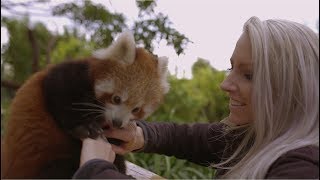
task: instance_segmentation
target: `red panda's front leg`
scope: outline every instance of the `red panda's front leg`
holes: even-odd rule
[[[79,139],[83,139],[89,137],[93,139],[96,139],[99,135],[103,134],[103,129],[101,128],[101,124],[95,121],[92,121],[87,124],[83,124],[79,125],[72,129],[68,131],[72,136]]]
[[[47,111],[52,115],[60,128],[69,133],[74,137],[78,139],[87,138],[85,137],[95,138],[103,132],[102,128],[104,120],[98,107],[103,106],[95,97],[93,87],[93,82],[89,72],[89,61],[70,61],[58,65],[51,68],[45,78],[44,78],[42,86]]]

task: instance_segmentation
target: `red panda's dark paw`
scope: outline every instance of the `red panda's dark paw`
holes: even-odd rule
[[[96,139],[103,131],[100,125],[95,121],[93,121],[88,124],[80,125],[76,127],[71,130],[71,135],[75,138],[80,139],[89,138]]]
[[[89,131],[85,126],[79,125],[81,126],[78,126],[74,128],[71,131],[70,129],[70,133],[74,138],[79,139],[84,139],[88,137],[89,137],[90,132]]]
[[[101,128],[100,124],[99,124],[95,121],[91,122],[89,125],[88,123],[89,136],[90,138],[95,139],[103,133],[103,129]]]

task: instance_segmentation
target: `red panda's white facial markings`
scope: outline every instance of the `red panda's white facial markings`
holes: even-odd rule
[[[128,94],[127,90],[123,90],[122,92],[121,90],[121,96],[122,102],[126,102],[128,99]]]
[[[119,88],[113,86],[114,92],[101,94],[101,96],[97,98],[101,103],[104,103],[105,109],[104,118],[107,123],[111,125],[114,124],[121,125],[121,127],[125,126],[129,121],[138,118],[135,116],[138,112],[135,111],[133,114],[133,110],[137,107],[141,108],[139,107],[143,104],[141,103],[135,103],[136,105],[135,106],[130,103],[128,103],[128,93],[125,87],[123,91],[119,90]],[[113,123],[114,121],[118,121],[117,123]],[[118,83],[113,83],[116,84]]]
[[[144,110],[144,114],[142,118],[143,118],[143,119],[148,117],[155,109],[155,107],[150,104],[149,106],[149,104],[145,106],[143,110]]]
[[[106,93],[110,93],[109,94],[113,92],[114,90],[114,81],[111,79],[107,79],[105,80],[101,80],[96,83],[95,84],[94,88],[96,97],[99,97]]]
[[[106,104],[105,117],[106,121],[111,124],[115,125],[115,124],[119,124],[120,126],[121,127],[125,126],[130,120],[132,117],[131,112],[130,114],[130,109],[124,104],[116,105],[109,103]],[[116,120],[116,123],[115,122]]]
[[[125,90],[122,92],[119,90],[111,94],[105,93],[98,98],[99,101],[104,103],[105,109],[104,118],[107,123],[111,125],[116,123],[113,122],[116,121],[121,121],[121,123],[118,122],[117,125],[121,124],[121,128],[125,126],[132,120],[142,119],[148,117],[157,107],[154,102],[150,101],[150,99],[149,99],[130,97],[128,92]],[[132,95],[133,94],[138,94],[135,92],[131,92],[131,97]],[[119,89],[115,87],[115,90]],[[153,98],[152,96],[149,98]]]

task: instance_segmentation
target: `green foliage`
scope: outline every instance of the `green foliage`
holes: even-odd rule
[[[225,77],[225,73],[218,71],[211,67],[209,63],[200,58],[193,66],[193,78],[189,80],[187,79],[177,79],[176,77],[172,76],[169,77],[170,86],[170,90],[165,99],[165,104],[158,109],[148,120],[155,121],[161,121],[184,122],[210,122],[219,121],[223,119],[228,113],[227,109],[227,105],[228,99],[225,93],[221,90],[219,86]]]
[[[227,109],[228,105],[228,98],[224,92],[220,88],[220,84],[225,77],[225,72],[223,71],[220,72],[210,66],[208,62],[202,59],[200,59],[194,64],[193,68],[193,82],[194,84],[205,98],[204,101],[204,105],[201,111],[207,118],[210,122],[222,120],[228,113]]]
[[[4,134],[5,130],[4,128],[6,120],[9,116],[9,111],[6,109],[8,109],[12,99],[14,95],[12,92],[13,91],[8,91],[7,89],[3,88],[1,88],[1,138],[3,134]]]
[[[214,176],[215,170],[209,168],[194,164],[185,160],[178,159],[174,157],[170,157],[156,154],[134,153],[136,154],[130,153],[126,155],[126,159],[133,163],[138,165],[155,173],[163,177],[170,179],[212,179]]]
[[[178,55],[184,52],[185,47],[186,48],[187,44],[191,42],[187,37],[180,33],[170,26],[173,26],[168,17],[161,13],[157,13],[153,10],[156,5],[156,1],[141,1],[137,0],[136,2],[138,7],[140,8],[139,14],[140,20],[136,21],[133,28],[135,32],[135,36],[138,43],[143,44],[146,49],[153,51],[153,45],[151,39],[159,41],[164,39],[167,41],[167,45],[172,46],[175,50]]]
[[[15,34],[15,36],[10,36],[9,41],[6,48],[6,51],[2,53],[1,64],[5,68],[5,66],[10,64],[10,66],[7,66],[7,71],[2,72],[2,75],[7,78],[13,80],[17,82],[23,82],[25,79],[31,72],[31,64],[25,63],[23,62],[27,61],[31,61],[32,55],[28,38],[25,34],[27,33],[26,26],[29,20],[25,19],[22,22],[5,18],[2,18],[1,24],[7,27],[8,31],[12,34]]]
[[[58,63],[62,62],[66,60],[72,59],[76,59],[90,56],[90,55],[94,48],[94,44],[92,43],[87,42],[79,40],[78,38],[72,37],[68,37],[70,38],[65,38],[63,41],[59,41],[56,45],[55,49],[53,50],[51,58],[53,63]]]
[[[169,46],[173,46],[175,50],[178,55],[184,52],[184,50],[186,46],[190,41],[189,39],[185,37],[185,36],[174,29],[170,27],[171,23],[168,19],[169,18],[161,13],[160,12],[157,16],[148,18],[136,22],[134,26],[134,30],[136,35],[137,43],[143,44],[145,48],[151,50],[149,51],[153,51],[153,45],[150,40],[150,39],[154,39],[158,40],[158,42],[164,38]],[[139,39],[137,37],[143,37]]]
[[[149,14],[154,13],[154,7],[156,6],[156,2],[154,1],[146,1],[136,0],[136,3],[140,10],[139,13],[140,17],[143,13]]]
[[[91,38],[95,43],[99,47],[106,47],[112,42],[114,37],[119,33],[122,32],[122,29],[126,29],[127,27],[124,16],[121,14],[115,13],[111,13],[107,10],[101,5],[98,5],[91,3],[92,2],[87,0],[83,2],[76,1],[79,3],[68,3],[59,5],[53,8],[53,15],[58,16],[66,16],[75,22],[76,26],[85,28],[86,32],[93,32]]]
[[[84,1],[78,1],[59,5],[53,8],[53,15],[58,16],[64,16],[68,17],[75,22],[76,25],[85,29],[87,33],[91,33],[91,40],[94,41],[97,47],[106,47],[113,41],[114,37],[125,29],[130,29],[125,23],[126,20],[124,15],[119,13],[111,13],[101,5],[92,3],[91,1],[86,0]],[[134,31],[136,42],[152,52],[154,47],[153,41],[164,39],[166,40],[169,46],[173,46],[177,54],[183,53],[187,45],[190,41],[187,37],[180,33],[172,27],[168,17],[163,15],[162,13],[155,13],[153,9],[156,5],[156,1],[136,1],[137,5],[140,9],[139,14],[139,20],[135,21],[132,30]]]

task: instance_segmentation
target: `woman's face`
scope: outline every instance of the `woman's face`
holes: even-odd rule
[[[222,90],[227,92],[230,99],[229,102],[229,106],[230,112],[229,117],[229,121],[237,125],[241,125],[249,123],[253,120],[253,116],[251,99],[253,64],[251,53],[252,52],[251,47],[250,40],[247,34],[243,33],[240,37],[237,43],[231,58],[231,65],[230,74],[226,78],[221,84],[220,86]]]

